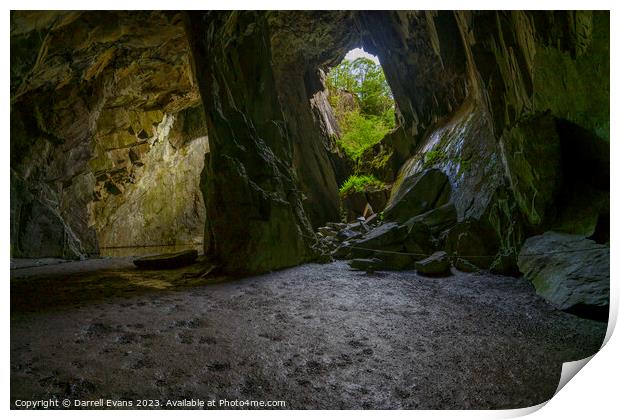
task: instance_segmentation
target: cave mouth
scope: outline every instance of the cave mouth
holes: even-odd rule
[[[367,149],[380,142],[388,132],[395,127],[395,104],[393,95],[378,58],[368,53],[361,48],[354,48],[348,52],[339,64],[329,69],[326,80],[328,91],[328,99],[334,111],[339,128],[338,144],[352,160],[358,161]]]
[[[393,94],[378,57],[367,52],[360,46],[348,51],[340,63],[330,68],[327,73],[326,82],[329,102],[333,110],[338,129],[336,141],[338,148],[351,161],[351,171],[347,177],[339,181],[339,190],[342,203],[342,212],[346,221],[354,220],[361,216],[367,217],[372,214],[381,212],[385,206],[390,188],[378,173],[387,163],[375,150],[396,126],[396,106]]]

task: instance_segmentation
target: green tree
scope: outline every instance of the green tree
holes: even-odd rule
[[[360,57],[353,61],[345,60],[340,64],[332,69],[328,76],[328,87],[333,93],[337,95],[338,91],[345,91],[355,94],[359,100],[360,110],[363,115],[371,115],[382,117],[389,112],[393,113],[394,109],[394,102],[391,91],[387,82],[381,66],[368,58]]]
[[[360,100],[360,107],[362,114],[369,115],[380,116],[389,109],[393,110],[393,100],[389,86],[386,80],[381,66],[368,58],[360,57],[352,62],[351,67],[357,81],[355,93],[357,94]]]
[[[353,111],[346,114],[343,118],[341,123],[342,135],[338,142],[341,148],[356,162],[360,159],[364,151],[380,142],[386,134],[390,131],[391,127],[387,126],[380,117],[369,115],[363,115],[358,111]]]
[[[353,93],[356,89],[357,85],[357,81],[354,76],[352,69],[352,62],[348,60],[345,60],[330,71],[327,81],[329,90],[341,91],[345,91]]]
[[[351,61],[345,60],[329,72],[327,80],[327,86],[330,92],[329,100],[335,111],[342,133],[338,143],[342,148],[356,163],[362,155],[364,151],[378,143],[395,126],[394,107],[394,100],[381,66],[368,58],[361,57]],[[357,105],[354,109],[349,106],[340,106],[346,94],[355,96]],[[349,99],[344,103],[351,103]]]

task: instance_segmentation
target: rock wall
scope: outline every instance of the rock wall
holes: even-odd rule
[[[188,109],[175,114],[166,114],[158,125],[153,137],[146,141],[143,153],[137,150],[130,151],[129,165],[100,173],[95,189],[96,200],[91,204],[95,219],[95,226],[100,247],[130,247],[193,244],[202,244],[205,219],[205,209],[199,183],[205,155],[208,151],[208,142],[202,106]]]
[[[113,221],[113,207],[122,206],[116,199],[126,193],[136,197],[134,185],[145,171],[155,170],[142,183],[150,179],[153,184],[147,187],[163,194],[165,190],[157,187],[163,175],[157,166],[168,163],[163,152],[149,153],[162,120],[178,118],[183,110],[200,105],[200,96],[191,73],[188,45],[180,12],[36,12],[14,11],[11,15],[11,256],[36,257],[53,256],[76,258],[98,253],[99,239],[106,245],[118,240],[124,244],[119,235],[105,230],[120,231]],[[131,223],[135,218],[128,217],[125,236],[150,242],[149,234],[137,233],[145,226]],[[159,215],[161,224],[175,226],[174,213]],[[183,136],[183,140],[205,136],[204,132],[191,134],[188,130]],[[196,207],[196,192],[188,195],[188,206]],[[190,148],[178,155],[178,163],[195,164],[182,157]],[[201,223],[202,217],[197,217],[190,224]],[[126,204],[129,195],[119,200]],[[127,211],[122,209],[116,218]]]
[[[205,198],[207,210],[206,251],[228,271],[243,272],[258,272],[294,265],[313,257],[312,246],[316,241],[311,227],[339,218],[339,199],[333,161],[338,158],[330,155],[332,139],[321,129],[311,105],[313,96],[324,89],[319,70],[323,62],[345,56],[350,36],[340,28],[350,20],[350,13],[270,12],[242,12],[200,13],[189,13],[187,29],[192,48],[197,77],[204,102],[210,139],[210,156],[206,171]]]
[[[326,173],[325,157],[317,157],[318,146],[326,137],[317,134],[316,125],[321,126],[321,118],[311,122],[306,101],[311,98],[317,114],[323,115],[322,133],[330,132],[329,116],[316,92],[321,92],[320,73],[340,61],[345,51],[360,44],[379,57],[396,101],[399,127],[371,152],[389,157],[381,178],[392,182],[401,167],[391,198],[396,201],[403,180],[431,167],[442,169],[449,177],[459,221],[479,228],[470,235],[492,235],[500,263],[515,266],[518,250],[525,238],[559,224],[569,231],[592,234],[609,204],[604,171],[579,182],[580,191],[594,191],[596,206],[589,208],[570,194],[568,162],[575,163],[574,149],[589,150],[587,162],[608,162],[608,128],[609,30],[608,13],[602,12],[291,12],[206,14],[194,19],[190,32],[199,42],[193,52],[204,60],[198,65],[200,76],[215,73],[268,73],[271,82],[261,87],[275,90],[269,96],[278,118],[286,129],[285,136],[266,134],[263,138],[276,155],[284,143],[293,147],[282,163],[294,171],[301,189],[304,212],[312,224],[324,220],[332,201],[332,173]],[[240,46],[223,38],[239,40],[243,28],[250,28],[264,40],[255,50],[270,56],[263,61],[244,46],[242,56],[252,67],[241,61],[232,68],[208,56],[214,52],[240,60],[229,50]],[[223,115],[234,114],[255,126],[252,107],[264,108],[266,99],[237,94],[247,102],[224,109],[219,98],[210,105],[214,129]],[[217,90],[224,86],[230,90],[234,76],[204,83],[203,96],[232,97]],[[564,203],[565,221],[577,216],[584,221],[569,226],[552,208]],[[567,123],[582,128],[578,139],[568,139]],[[244,79],[245,89],[257,90],[259,86]],[[226,241],[240,236],[219,232]],[[197,36],[201,33],[217,32],[217,37]],[[286,261],[303,260],[300,253]],[[212,164],[224,157],[212,154]],[[213,217],[230,218],[214,211]],[[604,81],[596,86],[590,81],[599,79]],[[543,139],[552,141],[541,149]],[[318,198],[324,205],[317,211]],[[281,177],[276,172],[267,177]],[[227,158],[240,154],[233,151]]]
[[[256,272],[297,264],[306,258],[310,248],[304,236],[312,237],[312,230],[302,204],[302,196],[292,166],[292,146],[275,86],[268,26],[263,13],[192,13],[188,19],[188,31],[191,40],[196,71],[206,112],[210,146],[209,160],[206,164],[205,199],[207,218],[205,233],[205,251],[227,271]]]
[[[453,188],[452,198],[461,223],[477,226],[473,234],[484,236],[482,242],[496,243],[495,250],[477,250],[487,252],[498,252],[500,257],[509,256],[514,268],[520,246],[527,237],[552,229],[589,236],[609,217],[609,129],[609,14],[605,12],[406,12],[362,13],[359,18],[368,25],[364,33],[364,42],[379,56],[402,115],[403,134],[382,147],[392,148],[394,158],[410,155],[396,178],[390,201],[398,201],[402,183],[429,168],[438,168],[448,175]],[[415,76],[400,76],[415,71]]]

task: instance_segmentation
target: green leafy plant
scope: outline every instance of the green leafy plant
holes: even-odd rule
[[[339,146],[356,162],[366,150],[371,147],[380,142],[390,130],[391,128],[385,125],[381,118],[376,116],[367,116],[363,115],[358,111],[354,111],[347,114],[344,118],[341,125],[343,133],[342,137],[338,141]]]
[[[357,163],[364,152],[382,140],[385,136],[395,125],[394,100],[381,66],[368,58],[361,57],[351,61],[345,60],[339,65],[333,68],[328,75],[327,84],[329,91],[329,101],[335,111],[336,117],[341,129],[341,136],[337,143],[343,149],[345,153]]]
[[[446,155],[444,151],[438,150],[432,150],[430,151],[425,153],[424,158],[424,165],[427,167],[433,166],[441,160],[445,159]]]
[[[366,191],[371,188],[382,188],[386,185],[383,182],[371,175],[351,175],[343,184],[340,189],[340,194],[344,195],[355,192],[362,192]]]
[[[352,93],[356,95],[359,101],[361,114],[369,115],[381,116],[387,112],[392,115],[386,115],[386,122],[393,117],[394,111],[394,100],[381,66],[370,59],[364,57],[360,57],[352,61],[345,60],[331,70],[328,75],[327,82],[328,89],[333,93],[342,92],[342,91]],[[333,104],[338,100],[334,99]]]

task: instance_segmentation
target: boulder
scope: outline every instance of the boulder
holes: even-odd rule
[[[444,276],[450,274],[450,263],[449,258],[447,253],[443,251],[439,251],[434,253],[430,256],[426,258],[415,263],[415,268],[419,274],[429,276]]]
[[[314,258],[314,262],[321,264],[325,264],[330,263],[334,261],[334,259],[331,254],[326,252],[327,253],[319,253],[315,259]]]
[[[451,191],[451,187],[448,178],[442,171],[435,169],[430,169],[404,178],[393,191],[388,204],[384,211],[384,217],[386,220],[395,221],[402,223],[416,216],[443,205],[449,201]]]
[[[610,265],[610,247],[599,244],[582,236],[549,231],[541,235],[530,237],[525,241],[518,258],[518,267],[525,277],[534,285],[536,292],[560,310],[567,311],[583,317],[607,321],[609,309]]]
[[[433,244],[431,230],[425,223],[419,221],[411,223],[407,237],[405,240],[404,245],[406,252],[410,253],[412,258],[415,260],[420,260],[425,258],[433,253],[435,249]]]
[[[378,213],[375,213],[371,215],[364,220],[364,225],[368,227],[375,227],[380,224],[381,224],[381,221],[377,214]]]
[[[383,211],[388,201],[389,197],[389,189],[383,188],[378,189],[366,191],[366,198],[368,203],[376,213]]]
[[[332,252],[332,257],[336,259],[347,259],[351,252],[351,245],[349,241],[344,241],[344,242]]]
[[[514,253],[504,254],[499,253],[496,257],[489,269],[490,272],[494,274],[510,276],[518,277],[522,274],[519,271],[517,263],[517,257]]]
[[[470,265],[487,270],[493,263],[496,257],[499,247],[497,236],[490,226],[486,226],[484,223],[474,219],[470,219],[459,223],[450,229],[447,235],[445,243],[445,249],[449,254],[458,258],[459,270]],[[469,271],[465,269],[462,271]]]
[[[401,245],[404,241],[408,234],[408,228],[399,224],[394,222],[385,223],[373,229],[369,232],[361,239],[352,244],[357,247],[378,250],[393,250],[393,245],[396,244]]]
[[[413,267],[416,260],[416,258],[408,254],[403,251],[394,251],[390,252],[384,251],[376,251],[373,255],[375,259],[379,259],[381,261],[376,265],[382,269],[395,270],[401,270]]]
[[[318,230],[319,233],[326,237],[331,237],[336,235],[337,234],[336,230],[332,228],[327,226],[322,226],[324,227],[319,227]]]
[[[346,223],[336,222],[329,222],[325,224],[327,227],[332,228],[336,230],[341,230],[347,227],[347,225]]]
[[[355,239],[360,237],[362,233],[354,231],[346,228],[341,230],[335,235],[337,239],[342,241]]]
[[[351,268],[362,270],[371,270],[379,268],[382,263],[382,261],[378,259],[374,258],[359,258],[357,259],[353,259],[349,264]]]
[[[192,263],[198,258],[198,252],[195,250],[186,250],[178,252],[162,254],[137,258],[132,262],[138,267],[144,269],[169,269],[181,267]]]
[[[360,191],[350,192],[342,196],[341,197],[341,205],[347,221],[353,221],[363,214],[367,204],[367,201],[365,193]]]
[[[456,209],[453,203],[448,203],[441,206],[409,219],[405,224],[407,226],[411,226],[417,222],[421,222],[428,226],[432,234],[436,234],[456,224],[457,220],[457,214]]]
[[[472,273],[480,271],[479,267],[473,264],[469,261],[465,259],[460,257],[456,257],[453,262],[455,268],[460,271]]]

